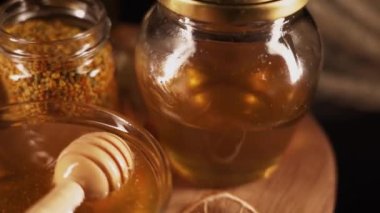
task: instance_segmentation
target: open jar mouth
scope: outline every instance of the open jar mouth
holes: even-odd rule
[[[88,40],[92,39],[90,46],[86,43],[85,48],[78,46],[78,50],[69,55],[73,56],[82,55],[93,51],[96,47],[101,45],[104,41],[108,39],[111,24],[103,4],[97,0],[89,1],[91,0],[9,0],[0,6],[0,42],[1,40],[0,50],[16,57],[34,57],[32,58],[44,57],[44,55],[40,55],[28,52],[23,50],[28,47],[45,45],[53,47],[59,45],[63,45],[74,44],[81,42],[85,42],[89,43]],[[43,18],[58,17],[63,16],[79,20],[86,23],[86,26],[73,36],[51,40],[40,40],[28,39],[8,32],[5,28],[8,25],[22,22],[36,18]]]

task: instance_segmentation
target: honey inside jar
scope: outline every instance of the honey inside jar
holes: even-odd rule
[[[109,26],[108,19],[102,18],[91,20],[85,16],[81,18],[61,13],[47,7],[41,7],[37,13],[26,19],[22,16],[28,17],[35,12],[26,11],[13,15],[3,14],[1,26],[0,64],[2,95],[2,103],[20,103],[34,101],[52,100],[54,99],[84,103],[88,103],[115,109],[118,107],[117,92],[115,80],[115,67],[112,54],[112,49],[108,40]]]
[[[150,147],[149,141],[142,141],[138,132],[122,120],[118,121],[118,128],[125,129],[124,133],[114,127],[111,115],[104,112],[78,106],[76,111],[85,110],[77,118],[73,115],[62,116],[50,115],[44,114],[40,111],[30,117],[19,119],[24,113],[25,105],[15,106],[1,110],[0,138],[7,139],[0,142],[0,206],[1,212],[7,213],[24,212],[48,193],[53,187],[53,173],[57,158],[64,149],[74,140],[85,134],[93,132],[109,132],[118,135],[124,139],[133,152],[135,166],[128,181],[118,190],[110,193],[106,198],[99,200],[85,200],[74,212],[126,212],[130,213],[137,212],[160,212],[166,202],[170,188],[167,168],[161,156],[156,154],[157,149]],[[66,104],[59,106],[52,103],[54,111],[62,110],[61,106]],[[87,119],[76,119],[82,115]]]
[[[319,61],[312,59],[308,65],[297,55],[299,50],[292,40],[278,35],[273,29],[285,23],[281,22],[262,26],[257,31],[243,27],[245,34],[240,31],[222,32],[205,29],[203,25],[184,21],[178,26],[166,21],[178,16],[171,14],[158,6],[150,15],[157,18],[147,21],[137,51],[136,60],[136,69],[141,90],[150,115],[150,125],[154,133],[167,150],[173,166],[179,174],[197,185],[217,187],[234,185],[267,176],[274,171],[280,157],[291,140],[298,121],[307,111],[316,84]],[[157,23],[163,23],[159,29],[154,27]],[[159,40],[159,33],[165,35]]]

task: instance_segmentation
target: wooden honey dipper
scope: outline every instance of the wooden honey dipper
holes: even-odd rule
[[[73,141],[58,157],[53,179],[55,186],[51,191],[36,204],[29,209],[26,213],[65,213],[72,212],[83,202],[84,198],[92,200],[105,198],[111,191],[118,190],[129,178],[134,165],[133,153],[123,139],[111,133],[103,132],[96,132],[84,135]]]

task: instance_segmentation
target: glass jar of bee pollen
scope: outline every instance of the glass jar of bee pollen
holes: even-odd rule
[[[0,72],[1,76],[0,95],[0,102],[7,104],[21,103],[35,101],[61,100],[65,101],[92,104],[118,110],[117,90],[115,76],[115,68],[111,46],[108,40],[110,28],[110,23],[105,10],[100,1],[74,0],[63,1],[25,0],[9,0],[0,6]]]

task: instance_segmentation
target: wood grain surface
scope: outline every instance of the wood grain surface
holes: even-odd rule
[[[297,131],[293,139],[281,160],[278,169],[268,178],[243,185],[239,187],[224,190],[206,189],[200,189],[192,188],[178,180],[175,181],[175,187],[169,205],[167,212],[172,213],[181,212],[189,206],[205,197],[222,192],[228,192],[244,200],[253,206],[259,213],[330,213],[334,211],[336,184],[336,172],[334,156],[327,137],[312,117],[306,117],[298,124]],[[226,209],[222,212],[233,212]]]

